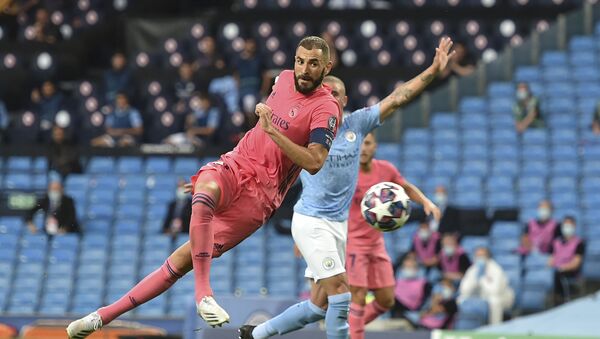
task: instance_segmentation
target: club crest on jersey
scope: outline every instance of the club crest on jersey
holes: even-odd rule
[[[294,118],[295,117],[299,110],[299,106],[295,106],[291,108],[288,114],[291,118]]]
[[[328,123],[328,128],[332,131],[334,130],[337,124],[337,118],[334,116],[333,116],[329,118]]]
[[[326,257],[325,259],[324,257],[322,264],[324,269],[326,270],[330,270],[334,268],[335,266],[335,261],[334,259],[330,257]]]
[[[352,131],[347,131],[344,135],[345,139],[349,142],[355,142],[356,140],[356,134]]]

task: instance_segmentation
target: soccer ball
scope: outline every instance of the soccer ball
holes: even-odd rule
[[[392,231],[401,227],[405,224],[411,214],[410,199],[404,190],[400,185],[390,182],[382,182],[371,187],[365,194],[361,202],[361,212],[366,221],[374,228],[380,231],[385,232]]]

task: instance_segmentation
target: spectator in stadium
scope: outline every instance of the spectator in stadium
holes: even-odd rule
[[[170,136],[165,140],[165,143],[176,145],[193,145],[199,147],[203,146],[210,141],[218,127],[221,118],[219,108],[212,105],[211,99],[209,95],[205,93],[195,93],[190,102],[191,113],[187,116],[186,125],[186,131],[183,133],[177,133]]]
[[[218,53],[214,37],[210,36],[206,36],[200,40],[200,55],[198,58],[198,64],[200,69],[207,70],[220,70],[224,69],[226,65],[223,57]]]
[[[34,110],[38,112],[39,117],[42,124],[49,124],[49,127],[53,125],[55,115],[59,111],[63,104],[64,100],[63,94],[57,90],[56,86],[53,82],[48,80],[42,83],[41,89],[34,88],[31,94],[31,100],[34,106]]]
[[[442,236],[442,250],[440,256],[440,264],[439,266],[442,272],[443,278],[451,280],[453,283],[458,284],[471,264],[471,262],[462,248],[458,243],[458,238],[457,234],[447,233]]]
[[[596,107],[593,117],[592,125],[592,129],[595,135],[600,135],[600,101],[599,101]]]
[[[547,265],[555,269],[555,294],[558,301],[569,300],[571,299],[573,287],[575,280],[579,275],[583,262],[583,258],[585,250],[585,244],[583,240],[576,235],[576,219],[572,216],[566,216],[563,221],[560,228],[560,237],[556,238],[552,243],[551,256]]]
[[[52,130],[52,139],[50,144],[48,157],[49,169],[59,175],[62,181],[71,173],[81,173],[82,169],[80,159],[79,148],[70,140],[67,137],[64,129],[55,125]]]
[[[430,230],[430,223],[423,221],[420,225],[418,230],[413,239],[413,243],[411,251],[415,253],[418,262],[425,267],[427,272],[431,268],[437,268],[439,265],[439,255],[441,247],[440,233]]]
[[[106,134],[99,136],[91,141],[91,146],[102,147],[112,147],[119,146],[123,147],[136,145],[143,132],[143,124],[141,116],[138,110],[130,106],[128,97],[123,92],[116,94],[115,106],[113,111],[106,119],[105,124]]]
[[[473,58],[470,54],[467,48],[463,43],[459,42],[455,42],[453,48],[456,53],[453,58],[449,60],[448,67],[440,74],[438,78],[440,82],[444,82],[453,75],[461,77],[467,76],[474,72],[475,68],[475,62]]]
[[[418,326],[431,330],[436,329],[449,329],[454,319],[454,317],[458,310],[455,298],[456,289],[455,288],[453,282],[447,279],[442,279],[440,283],[433,288],[432,296],[428,306],[420,315]]]
[[[131,95],[132,81],[131,71],[127,65],[127,60],[125,56],[122,52],[116,52],[111,59],[111,69],[104,71],[104,75],[105,97],[108,103],[113,103],[118,92],[126,92]]]
[[[418,264],[413,255],[407,255],[403,260],[400,272],[399,277],[396,281],[394,292],[396,302],[392,312],[398,317],[405,317],[407,312],[420,310],[428,298],[431,292],[431,285],[428,283],[426,278],[420,273]]]
[[[511,309],[514,303],[515,294],[509,284],[509,281],[502,267],[495,262],[492,258],[488,248],[484,247],[478,247],[475,252],[473,265],[467,271],[460,284],[458,302],[460,303],[469,298],[478,298],[487,302],[489,309],[489,324],[497,324],[502,322],[504,312]]]
[[[35,21],[33,25],[33,29],[34,35],[32,40],[39,42],[51,44],[56,43],[60,36],[60,34],[58,30],[50,21],[48,10],[44,8],[38,8],[35,15]]]
[[[244,48],[240,55],[234,62],[234,75],[238,82],[239,93],[242,98],[247,95],[251,95],[256,97],[258,102],[263,97],[268,95],[270,82],[269,76],[266,70],[266,68],[257,52],[257,44],[254,38],[249,37],[245,39]]]
[[[185,186],[186,182],[182,179],[179,179],[176,190],[175,198],[169,203],[166,217],[163,224],[163,232],[170,235],[175,236],[180,233],[189,233],[189,225],[192,211],[191,206],[191,195],[186,190]]]
[[[540,106],[538,98],[533,95],[527,83],[522,82],[517,85],[516,98],[516,102],[513,108],[515,119],[516,129],[520,134],[529,128],[539,128],[545,126],[540,110]]]
[[[183,101],[190,99],[192,95],[198,88],[194,78],[195,76],[195,67],[193,63],[187,62],[183,62],[179,68],[178,73],[179,76],[177,81],[175,82],[174,87],[175,95],[178,100]]]
[[[551,250],[552,242],[559,234],[558,222],[552,218],[553,207],[550,201],[546,200],[542,200],[539,204],[537,212],[537,219],[533,219],[529,221],[526,228],[526,232],[521,239],[521,246],[518,251],[523,255],[527,255],[532,252],[549,253]]]
[[[33,208],[27,213],[25,218],[29,231],[33,234],[38,232],[36,225],[33,222],[33,218],[37,211],[43,210],[44,214],[44,230],[46,234],[51,235],[70,233],[79,233],[79,226],[76,217],[77,216],[74,202],[72,198],[64,194],[62,185],[59,181],[54,181],[49,184],[47,194],[38,200]]]

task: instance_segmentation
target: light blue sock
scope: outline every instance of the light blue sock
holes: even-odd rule
[[[347,339],[349,331],[348,316],[349,308],[351,297],[351,292],[328,296],[328,308],[326,313],[325,320],[327,339]]]
[[[293,305],[277,316],[259,325],[253,330],[252,335],[255,339],[265,339],[276,334],[283,334],[300,329],[306,325],[320,320],[325,317],[326,312],[308,300]]]

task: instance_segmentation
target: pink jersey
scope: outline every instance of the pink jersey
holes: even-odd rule
[[[348,252],[369,252],[377,248],[384,248],[383,233],[371,227],[366,221],[362,215],[360,206],[363,196],[370,187],[381,182],[393,182],[399,184],[403,184],[405,180],[397,169],[388,161],[372,159],[371,171],[367,173],[360,170],[356,190],[351,204],[348,225],[348,238],[347,242]]]
[[[272,122],[285,136],[298,145],[308,146],[311,131],[320,128],[326,128],[332,131],[334,136],[341,118],[341,108],[331,94],[330,88],[325,85],[311,93],[307,95],[297,92],[295,88],[293,71],[287,70],[280,74],[266,103],[273,111]],[[270,137],[257,125],[247,133],[233,150],[223,155],[221,159],[224,163],[235,162],[238,168],[249,173],[259,181],[270,205],[276,208],[280,205],[285,195],[298,176],[301,169],[290,160]]]

